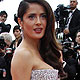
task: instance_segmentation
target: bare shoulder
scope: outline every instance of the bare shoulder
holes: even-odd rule
[[[24,48],[20,48],[16,49],[11,62],[11,72],[13,79],[14,80],[29,80],[30,78],[31,73],[33,65],[33,61],[32,63],[33,59],[33,57],[32,53]],[[21,77],[20,78],[20,76],[21,76]]]
[[[33,57],[32,53],[28,50],[24,48],[19,48],[17,49],[16,49],[13,56],[12,61],[16,61],[17,63],[17,61],[21,63],[22,62],[30,63],[31,62],[33,58],[31,57]]]

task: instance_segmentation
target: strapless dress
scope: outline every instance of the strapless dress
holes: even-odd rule
[[[41,69],[39,70],[32,70],[31,76],[31,80],[60,80],[59,76],[58,75],[58,70],[54,69]]]

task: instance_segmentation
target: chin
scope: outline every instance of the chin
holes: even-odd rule
[[[38,36],[40,35],[33,37],[36,39],[41,39],[43,36],[44,35]]]

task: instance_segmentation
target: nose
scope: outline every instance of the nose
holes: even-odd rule
[[[36,25],[41,25],[41,22],[40,17],[37,17],[36,21]]]

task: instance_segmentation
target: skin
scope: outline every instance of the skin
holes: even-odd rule
[[[15,38],[19,38],[21,35],[21,33],[19,29],[16,29],[13,34],[14,34]]]
[[[13,57],[11,64],[11,69],[12,79],[15,80],[30,80],[31,76],[31,75],[32,70],[41,69],[54,69],[51,66],[44,62],[41,56],[40,57],[39,48],[40,39],[44,36],[47,23],[46,13],[43,7],[40,5],[36,3],[30,3],[29,6],[29,8],[26,13],[25,13],[23,17],[23,21],[22,22],[20,18],[18,18],[19,25],[22,27],[23,31],[24,38],[19,46],[16,50]]]
[[[76,36],[75,40],[79,46],[80,44],[80,32],[78,32]],[[80,56],[80,49],[77,49],[77,51],[79,54]]]
[[[80,46],[80,32],[78,32],[75,40],[76,40],[76,41]]]
[[[1,22],[5,22],[7,18],[5,14],[1,16],[0,15],[0,20]]]
[[[0,15],[0,22],[2,22],[2,19]]]
[[[70,4],[71,10],[74,10],[77,6],[78,3],[77,0],[70,0]]]
[[[77,0],[70,0],[70,4],[71,10],[74,10],[77,6],[78,3]],[[66,34],[70,33],[69,29],[67,28],[65,28],[63,32]]]

